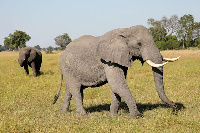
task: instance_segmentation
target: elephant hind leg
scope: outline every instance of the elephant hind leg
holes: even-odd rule
[[[68,108],[71,97],[72,95],[74,99],[76,104],[77,112],[80,115],[86,115],[86,112],[83,106],[83,91],[81,87],[81,84],[77,81],[71,76],[68,76],[66,80],[66,98],[65,100],[67,101],[62,102],[65,104],[63,104],[66,108],[67,110]]]
[[[41,65],[39,64],[36,65],[36,72],[38,77],[41,73],[40,74],[40,69]]]
[[[34,61],[31,63],[32,70],[33,72],[33,76],[36,77],[37,75],[36,69],[36,65]]]
[[[113,116],[117,116],[119,105],[121,101],[121,97],[117,94],[116,93],[112,93],[112,97],[110,109],[110,114]]]
[[[64,100],[61,106],[60,111],[62,113],[68,112],[69,111],[70,101],[72,97],[72,95],[69,91],[69,89],[68,91],[66,87],[65,86],[65,91]]]

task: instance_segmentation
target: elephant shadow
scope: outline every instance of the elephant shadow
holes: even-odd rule
[[[162,105],[162,103],[154,104],[149,103],[141,104],[143,103],[138,103],[137,106],[138,110],[143,114],[144,112],[149,110],[153,110],[157,108],[171,108],[172,110],[172,114],[177,115],[179,111],[186,109],[186,107],[181,103],[174,103],[178,106],[177,107],[176,109],[172,108],[167,105],[163,103]],[[97,112],[106,111],[110,111],[110,104],[105,104],[101,105],[93,106],[86,108],[87,112]],[[128,107],[125,102],[121,102],[119,108],[119,110],[122,109],[126,111],[127,112],[129,111]]]
[[[44,71],[40,71],[40,75],[51,75],[55,74],[55,72],[51,70],[46,71],[42,72]]]

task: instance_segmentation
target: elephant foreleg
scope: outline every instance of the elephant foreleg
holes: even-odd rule
[[[26,75],[29,75],[28,65],[26,64],[25,63],[24,67]]]
[[[136,118],[141,115],[137,108],[135,99],[133,97],[130,91],[126,82],[123,70],[121,68],[112,66],[105,66],[105,71],[108,82],[108,84],[109,84],[112,91],[112,92],[118,94],[122,99],[123,97],[123,99],[127,105],[129,109],[130,115],[130,117],[135,118]]]
[[[114,116],[117,116],[119,105],[121,101],[121,97],[117,94],[116,93],[112,93],[112,97],[110,109],[110,114]]]

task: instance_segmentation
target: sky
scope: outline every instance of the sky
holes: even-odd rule
[[[4,45],[4,38],[9,36],[10,32],[12,35],[16,30],[20,30],[25,32],[32,37],[27,43],[27,46],[32,46],[40,45],[41,49],[50,46],[56,47],[55,43],[54,38],[65,33],[68,33],[72,40],[84,35],[100,36],[111,30],[119,28],[127,28],[136,25],[143,25],[148,28],[147,20],[150,18],[155,18],[153,19],[160,20],[164,15],[168,18],[175,14],[181,17],[186,14],[191,14],[196,22],[200,22],[200,0],[0,0],[0,45]]]

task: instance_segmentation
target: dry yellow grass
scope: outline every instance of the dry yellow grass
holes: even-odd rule
[[[156,92],[151,69],[147,64],[141,65],[139,61],[136,61],[132,67],[128,69],[127,82],[129,87],[138,104],[139,110],[143,113],[144,117],[139,119],[130,119],[127,106],[123,103],[121,104],[119,112],[120,116],[116,117],[109,117],[109,106],[111,98],[111,92],[109,87],[107,84],[101,87],[95,88],[87,88],[84,92],[84,106],[89,113],[87,117],[77,116],[74,100],[72,98],[70,109],[72,113],[64,114],[60,114],[59,109],[64,96],[64,87],[63,85],[61,95],[56,104],[52,106],[53,99],[58,89],[60,78],[60,74],[58,64],[58,60],[61,53],[47,54],[43,53],[43,61],[41,70],[44,74],[35,78],[32,75],[32,71],[30,71],[30,76],[25,76],[24,70],[19,65],[17,61],[18,56],[18,52],[0,52],[0,132],[85,132],[98,133],[109,132],[117,133],[126,132],[130,133],[137,132],[164,132],[168,133],[181,132],[200,132],[200,50],[184,50],[182,51],[162,51],[163,56],[168,57],[174,57],[181,56],[180,60],[174,63],[168,63],[164,68],[164,72],[165,90],[167,95],[170,100],[176,103],[180,106],[180,110],[174,111],[161,102]]]
[[[18,54],[18,51],[3,51],[5,52],[0,52],[0,56],[3,57],[17,56],[18,56],[19,52]]]
[[[174,57],[181,56],[180,60],[190,59],[191,58],[200,59],[199,55],[200,57],[200,50],[174,50],[172,51],[163,51],[161,52],[163,56]]]

